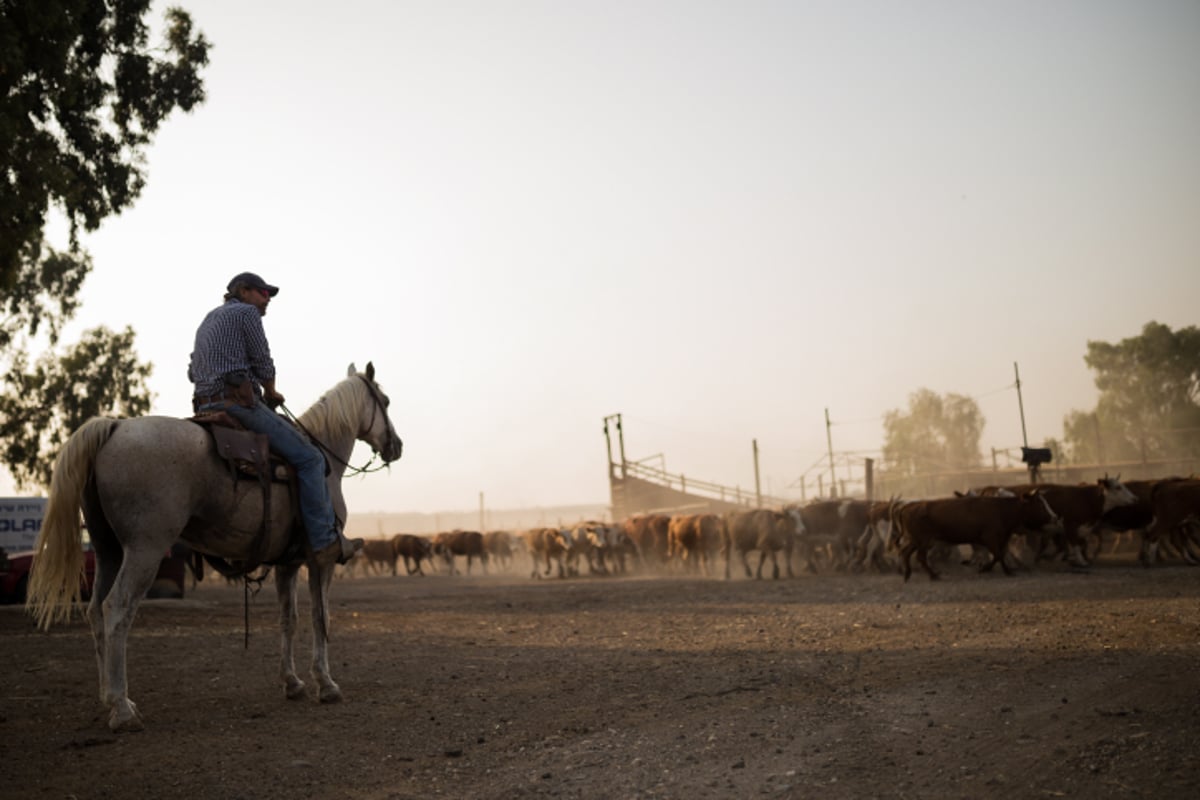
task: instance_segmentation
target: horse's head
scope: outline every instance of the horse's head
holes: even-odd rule
[[[402,453],[402,442],[395,430],[388,414],[389,399],[376,382],[373,363],[369,362],[364,373],[357,372],[353,363],[349,366],[348,377],[360,379],[366,388],[362,418],[364,422],[358,433],[357,438],[367,443],[387,464],[400,458]]]

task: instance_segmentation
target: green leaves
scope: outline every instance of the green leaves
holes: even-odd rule
[[[153,365],[138,363],[134,347],[134,331],[128,326],[120,334],[102,327],[85,331],[82,340],[59,358],[51,354],[44,355],[31,366],[22,352],[2,378],[9,390],[0,396],[0,439],[3,459],[20,485],[49,485],[52,457],[72,432],[93,416],[138,416],[149,412],[152,397],[145,384]]]
[[[56,344],[62,327],[74,314],[78,307],[78,294],[84,280],[92,267],[90,258],[85,252],[61,253],[47,247],[43,256],[43,245],[40,238],[28,245],[23,253],[21,269],[16,273],[13,284],[0,306],[0,356],[18,347],[24,336],[34,337],[45,329],[51,345]]]
[[[61,206],[73,229],[95,230],[105,218],[130,206],[144,188],[144,149],[162,122],[174,109],[190,110],[205,98],[199,71],[207,64],[209,45],[202,34],[194,31],[189,14],[175,7],[166,12],[165,48],[150,49],[143,19],[150,4],[144,0],[11,0],[0,5],[0,130],[0,228],[0,289],[10,290],[22,263],[22,253],[40,237],[50,204]]]
[[[1073,459],[1078,462],[1113,462],[1139,460],[1200,458],[1200,330],[1192,326],[1173,331],[1166,325],[1153,321],[1144,326],[1141,334],[1115,344],[1089,340],[1085,363],[1096,373],[1095,382],[1101,394],[1095,410],[1090,412],[1072,411],[1064,420],[1064,437]]]
[[[163,45],[151,48],[145,20],[150,0],[0,0],[0,365],[7,365],[0,384],[0,456],[20,485],[47,484],[54,455],[70,433],[94,414],[138,416],[151,408],[146,381],[152,366],[137,362],[132,328],[116,333],[102,327],[86,332],[81,341],[59,356],[53,352],[63,328],[78,309],[80,288],[94,265],[79,244],[79,230],[93,231],[108,217],[132,205],[145,185],[145,151],[160,124],[176,109],[188,111],[205,99],[200,70],[207,64],[209,44],[181,8],[167,10]],[[67,252],[49,247],[42,238],[50,206],[60,208],[71,226]],[[28,348],[46,340],[52,350],[32,360]]]
[[[981,462],[979,445],[985,421],[976,401],[971,398],[951,393],[941,396],[925,387],[910,395],[908,413],[893,409],[884,416],[885,442],[883,452],[885,462],[894,474],[907,475],[972,468]]]

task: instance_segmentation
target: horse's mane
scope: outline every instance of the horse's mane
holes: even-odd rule
[[[319,430],[329,439],[345,437],[353,439],[358,435],[358,414],[362,401],[362,392],[368,391],[364,381],[356,376],[344,379],[323,395],[307,410],[300,416],[299,421],[304,428],[314,431]]]

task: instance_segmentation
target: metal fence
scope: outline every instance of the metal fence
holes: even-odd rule
[[[992,485],[1017,485],[1031,482],[1028,470],[1020,467],[990,468],[975,468],[907,475],[899,475],[883,470],[875,471],[873,499],[930,497],[949,496],[956,490],[960,491]],[[1118,476],[1126,480],[1138,479],[1143,480],[1196,474],[1200,467],[1200,463],[1193,459],[1171,459],[1167,460],[1145,460],[1084,464],[1045,464],[1040,469],[1039,482],[1061,484],[1091,483],[1104,476]],[[856,496],[865,497],[866,492],[860,490]]]

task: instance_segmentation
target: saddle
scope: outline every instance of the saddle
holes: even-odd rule
[[[211,411],[187,418],[210,432],[219,455],[226,461],[233,481],[255,479],[260,485],[263,497],[263,518],[252,551],[253,555],[246,561],[231,562],[215,556],[196,554],[197,562],[201,557],[227,578],[246,576],[266,560],[271,525],[271,484],[275,482],[288,483],[292,487],[291,495],[294,512],[298,513],[298,494],[294,469],[285,461],[271,454],[267,435],[245,429],[236,419],[224,411]],[[293,561],[298,553],[302,559],[303,541],[294,532],[281,561]]]
[[[266,435],[254,432],[245,428],[234,418],[223,410],[198,414],[188,419],[207,429],[213,437],[218,453],[228,463],[233,479],[266,477],[268,481],[288,481],[288,464],[281,459],[272,456]]]

